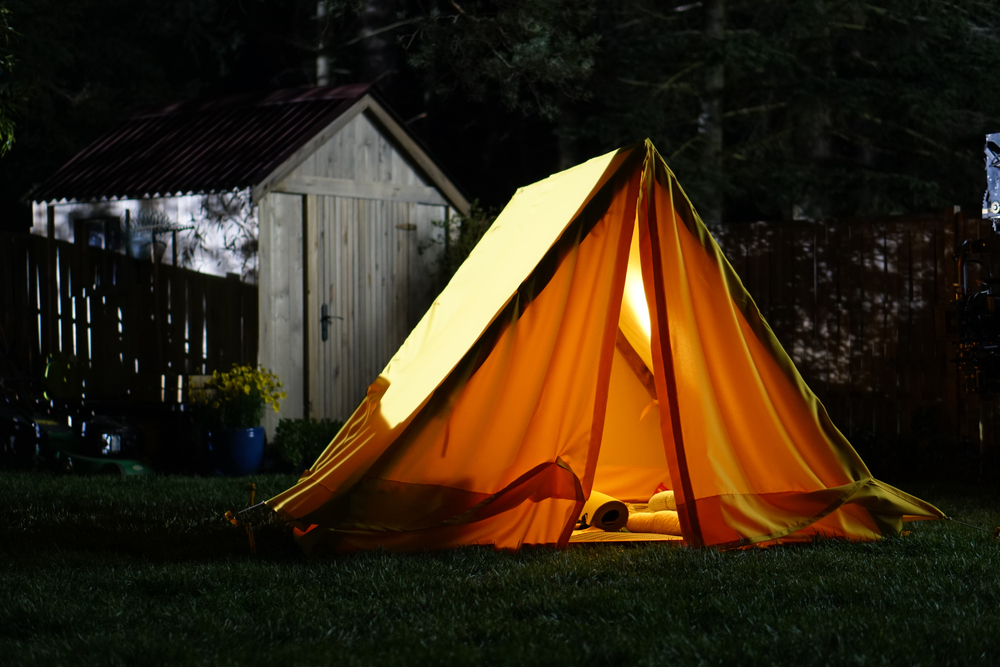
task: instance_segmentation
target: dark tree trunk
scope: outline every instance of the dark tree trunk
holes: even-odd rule
[[[723,111],[724,67],[721,51],[721,43],[725,38],[725,0],[707,0],[704,4],[705,12],[705,37],[713,43],[714,55],[706,69],[703,95],[701,103],[702,112],[699,121],[699,131],[703,137],[703,163],[708,184],[706,200],[699,203],[698,210],[704,221],[709,224],[721,223],[724,197],[721,185],[724,180],[722,159],[723,143]]]
[[[811,175],[797,204],[793,206],[792,219],[821,219],[829,212],[823,201],[823,185],[819,176],[832,156],[830,136],[831,114],[829,101],[823,90],[810,90],[810,97],[803,105],[798,115],[796,159],[800,172]],[[832,76],[833,70],[829,28],[826,22],[826,0],[812,0],[817,30],[802,56],[814,79],[826,80]]]
[[[393,30],[382,30],[393,22],[396,5],[395,0],[367,0],[361,15],[360,43],[362,50],[360,74],[360,81],[367,83],[375,83],[382,82],[397,70],[397,52]]]
[[[317,43],[316,74],[315,80],[317,86],[325,86],[330,83],[329,70],[329,58],[325,51],[326,47],[326,32],[327,28],[326,9],[326,0],[317,0],[316,17],[316,21],[318,33]]]

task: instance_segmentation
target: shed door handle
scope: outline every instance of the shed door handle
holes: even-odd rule
[[[320,319],[321,325],[321,341],[326,342],[329,337],[329,333],[328,329],[329,325],[333,319],[338,319],[343,320],[343,318],[339,316],[329,315],[327,304],[321,304],[321,315]]]

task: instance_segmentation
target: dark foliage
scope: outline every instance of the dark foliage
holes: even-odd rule
[[[982,0],[865,3],[858,1],[731,0],[712,3],[636,1],[624,3],[482,1],[460,3],[442,2],[429,12],[414,36],[411,62],[423,68],[436,91],[452,87],[479,98],[493,97],[527,114],[540,113],[555,120],[565,165],[648,136],[666,156],[697,204],[708,206],[713,196],[726,198],[726,220],[804,216],[852,216],[920,211],[958,202],[975,205],[982,189],[981,158],[982,135],[1000,126],[1000,91],[983,84],[1000,65],[1000,7]],[[723,71],[722,117],[706,118],[706,75],[717,66]],[[724,137],[721,160],[706,159],[709,123],[721,121]],[[724,5],[723,39],[709,39],[707,5]],[[551,32],[570,37],[577,45],[569,58],[563,42],[547,38]]]
[[[975,209],[982,189],[981,135],[1000,126],[1000,91],[987,83],[1000,66],[1000,6],[985,0],[847,1],[735,0],[601,3],[586,0],[329,0],[318,18],[315,0],[184,0],[167,4],[144,0],[85,0],[70,4],[49,0],[4,0],[20,36],[5,46],[0,92],[5,117],[17,121],[17,142],[0,164],[0,214],[7,228],[28,224],[24,194],[88,142],[136,107],[198,96],[316,83],[318,55],[325,55],[328,83],[372,81],[409,126],[469,191],[489,207],[503,205],[516,188],[591,156],[649,136],[663,153],[700,209],[722,207],[726,221],[914,212],[956,203]],[[708,114],[707,80],[712,72],[721,76],[720,114]],[[722,144],[717,154],[708,139],[721,124]],[[722,36],[710,38],[712,20]],[[712,19],[708,6],[724,9]]]
[[[343,425],[340,421],[327,419],[315,420],[301,419],[280,419],[275,432],[275,440],[270,446],[270,454],[297,472],[311,465],[331,442]]]

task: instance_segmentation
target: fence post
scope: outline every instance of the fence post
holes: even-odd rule
[[[46,287],[44,295],[46,315],[43,322],[43,327],[46,340],[46,348],[43,353],[43,365],[46,361],[47,356],[57,349],[57,338],[56,331],[59,324],[56,317],[56,301],[58,297],[56,276],[57,272],[56,259],[57,254],[55,236],[55,206],[47,203],[46,207],[47,219],[47,246]]]

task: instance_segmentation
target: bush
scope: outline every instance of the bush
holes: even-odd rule
[[[443,289],[450,279],[493,224],[497,216],[496,211],[482,208],[476,200],[472,202],[468,216],[457,214],[449,221],[433,221],[432,225],[443,230],[443,250],[439,256],[436,277],[440,284],[438,289]]]
[[[319,420],[301,419],[281,419],[276,429],[274,441],[271,446],[271,452],[274,457],[296,468],[307,468],[315,461],[341,428],[343,422],[326,419]]]

